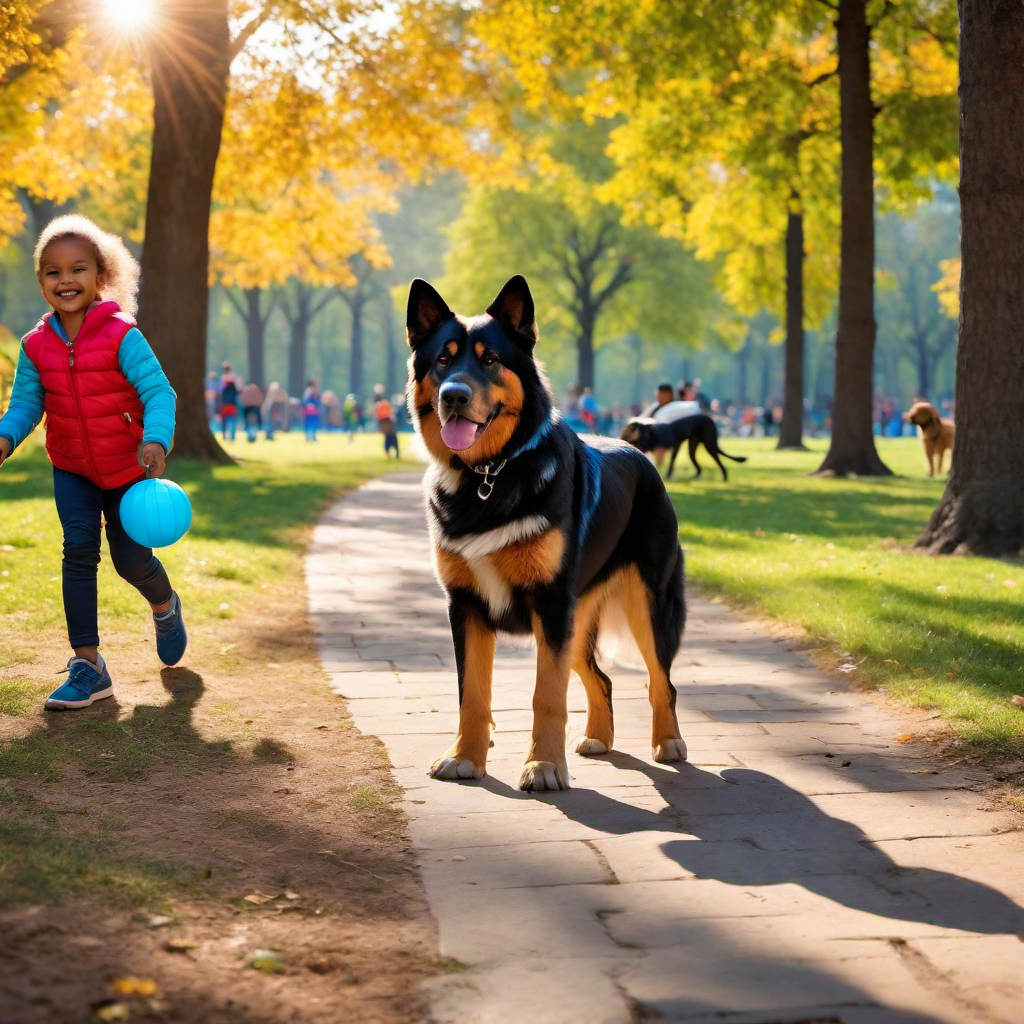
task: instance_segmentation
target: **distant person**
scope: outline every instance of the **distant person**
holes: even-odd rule
[[[204,388],[204,398],[207,420],[210,425],[211,432],[215,432],[218,412],[219,387],[219,376],[216,370],[210,370],[207,375]]]
[[[253,381],[241,388],[240,399],[243,420],[249,443],[257,441],[258,432],[262,427],[262,407],[265,396],[261,388]]]
[[[301,404],[306,439],[308,443],[317,442],[317,432],[320,422],[321,401],[318,382],[315,378],[310,378],[303,393]]]
[[[580,416],[586,424],[591,433],[596,433],[599,410],[598,402],[590,387],[584,387],[579,403]]]
[[[383,435],[385,456],[389,458],[389,454],[393,449],[396,459],[400,458],[394,410],[392,404],[386,397],[383,387],[378,386],[375,390],[374,414],[377,422],[379,432]]]
[[[143,479],[162,476],[175,427],[175,395],[154,353],[134,322],[139,266],[122,241],[83,217],[71,214],[49,222],[34,250],[35,271],[41,292],[51,311],[23,338],[8,410],[0,420],[0,466],[46,416],[46,450],[53,466],[54,498],[63,533],[62,594],[72,656],[67,663],[68,678],[47,697],[45,708],[52,710],[80,709],[113,695],[112,679],[99,647],[97,578],[104,521],[111,562],[119,576],[134,586],[148,602],[155,621],[157,657],[168,666],[182,659],[188,642],[179,599],[154,552],[129,538],[120,520],[120,504],[126,490]]]
[[[336,393],[332,390],[328,389],[321,396],[323,415],[325,426],[328,431],[340,429],[342,425],[341,408],[341,403]]]
[[[655,402],[644,409],[641,415],[646,418],[652,418],[659,422],[670,422],[685,416],[697,414],[701,411],[699,405],[693,401],[674,400],[675,391],[670,383],[664,382],[657,386],[655,393]]]
[[[235,440],[237,421],[239,406],[239,393],[240,379],[232,372],[230,363],[225,361],[222,365],[222,373],[220,383],[219,404],[218,409],[221,420],[222,436],[224,440]]]
[[[344,428],[348,433],[349,442],[353,442],[355,433],[358,427],[358,401],[355,393],[349,393],[343,401],[342,410],[343,424]]]
[[[289,397],[286,390],[276,381],[270,384],[267,390],[264,405],[264,412],[265,432],[267,440],[271,440],[276,431],[287,431],[289,427],[288,419],[289,405]]]
[[[710,413],[712,402],[711,398],[703,391],[703,383],[701,378],[698,377],[693,379],[693,399],[697,401],[702,411]]]

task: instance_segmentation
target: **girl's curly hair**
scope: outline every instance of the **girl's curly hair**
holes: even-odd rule
[[[38,277],[43,252],[51,242],[71,238],[78,238],[90,244],[96,252],[98,273],[106,278],[101,294],[103,298],[116,301],[125,314],[134,317],[137,310],[137,295],[140,272],[139,264],[120,238],[104,231],[96,224],[84,216],[73,214],[56,218],[49,223],[40,235],[34,250],[34,268]]]

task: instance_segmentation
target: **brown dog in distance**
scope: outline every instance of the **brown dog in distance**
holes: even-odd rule
[[[913,423],[919,427],[929,465],[929,476],[934,476],[936,471],[936,460],[941,473],[944,453],[949,449],[951,462],[955,431],[954,421],[942,419],[935,407],[926,401],[917,399],[904,417],[905,421]]]

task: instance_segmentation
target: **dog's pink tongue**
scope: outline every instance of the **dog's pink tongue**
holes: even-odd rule
[[[472,445],[476,437],[478,424],[474,421],[455,415],[448,419],[441,429],[441,436],[446,446],[455,451],[464,450]]]

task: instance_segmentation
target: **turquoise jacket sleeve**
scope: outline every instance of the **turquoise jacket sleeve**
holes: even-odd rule
[[[42,418],[44,406],[44,393],[38,369],[26,353],[24,340],[20,350],[10,402],[6,412],[0,419],[0,434],[11,442],[12,451],[19,446],[38,424]]]
[[[156,442],[161,444],[167,453],[171,448],[175,424],[176,395],[149,344],[138,328],[133,327],[123,338],[119,350],[119,363],[126,378],[136,390],[144,407],[143,426],[143,443]]]

